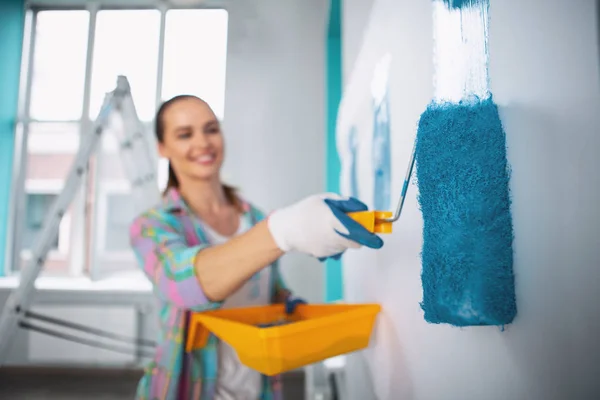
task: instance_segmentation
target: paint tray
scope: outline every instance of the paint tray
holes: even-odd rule
[[[275,375],[333,357],[363,349],[369,345],[370,338],[377,315],[382,308],[376,304],[298,305],[293,315],[286,316],[283,304],[266,306],[225,309],[191,314],[186,351],[191,351],[205,346],[210,332],[235,349],[241,362],[245,365],[266,375]],[[276,322],[286,320],[283,325]],[[274,326],[258,327],[270,324]]]

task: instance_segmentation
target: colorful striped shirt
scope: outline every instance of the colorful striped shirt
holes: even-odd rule
[[[194,263],[196,253],[211,245],[199,219],[190,210],[177,190],[171,188],[165,195],[160,205],[144,213],[133,221],[130,230],[131,245],[144,272],[153,284],[154,291],[160,302],[160,323],[159,342],[154,358],[146,367],[137,389],[136,400],[213,400],[218,368],[218,338],[211,334],[206,347],[190,352],[185,352],[187,325],[192,312],[201,312],[219,308],[222,302],[212,302],[205,295],[195,274]],[[273,303],[283,302],[290,294],[281,277],[277,262],[271,265],[271,295]],[[282,400],[281,376],[262,376],[262,400]],[[253,226],[264,218],[264,214],[247,202],[242,200],[244,218]]]

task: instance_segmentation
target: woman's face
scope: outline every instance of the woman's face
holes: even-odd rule
[[[163,122],[164,130],[162,143],[159,143],[159,152],[162,157],[169,159],[172,167],[180,179],[186,177],[196,180],[219,179],[219,172],[224,156],[224,143],[219,122],[213,112],[207,104],[198,99],[191,98],[180,100],[170,105],[163,114]]]

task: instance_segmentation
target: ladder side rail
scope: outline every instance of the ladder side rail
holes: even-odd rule
[[[17,331],[20,320],[27,309],[33,298],[35,281],[44,265],[45,260],[53,242],[57,238],[60,222],[67,208],[73,200],[81,183],[88,161],[96,146],[99,138],[104,129],[104,125],[113,108],[112,104],[115,100],[115,92],[109,92],[105,97],[103,105],[91,132],[83,135],[81,144],[75,160],[70,170],[63,189],[52,205],[43,222],[42,229],[34,241],[31,260],[22,270],[20,274],[19,286],[11,293],[6,302],[0,317],[0,367],[6,360],[11,342]]]
[[[156,205],[160,199],[160,193],[157,180],[157,165],[155,157],[152,156],[152,140],[141,121],[139,120],[132,97],[128,95],[123,97],[121,104],[120,114],[123,121],[121,134],[119,138],[119,147],[123,169],[127,176],[131,186],[131,194],[134,200],[136,211],[141,212]]]

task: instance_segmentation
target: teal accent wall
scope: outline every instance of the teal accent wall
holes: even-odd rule
[[[339,193],[340,189],[339,183],[341,166],[336,146],[336,128],[338,109],[342,94],[342,46],[341,23],[341,0],[330,0],[330,15],[327,33],[326,58],[326,103],[327,107],[326,162],[326,191]],[[325,302],[343,300],[342,260],[327,260],[325,268]]]
[[[5,253],[10,196],[14,143],[14,136],[17,113],[22,47],[24,27],[24,0],[0,0],[0,7],[0,135],[0,276],[5,275]]]

